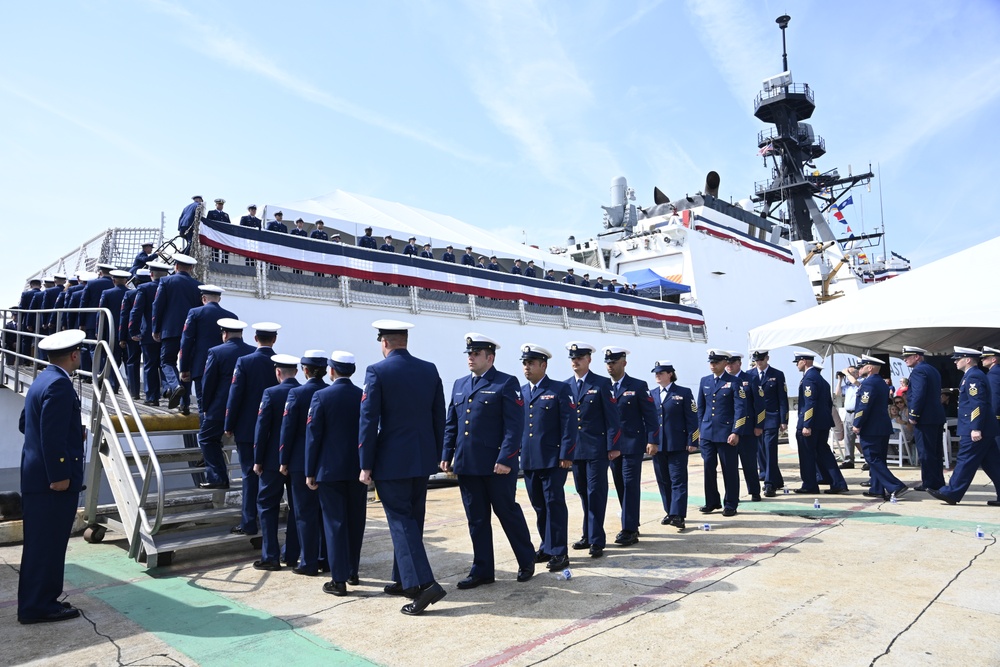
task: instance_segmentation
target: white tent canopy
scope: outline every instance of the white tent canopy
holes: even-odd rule
[[[955,345],[971,347],[1000,346],[1000,310],[993,298],[1000,286],[1000,275],[995,264],[1000,258],[1000,236],[882,283],[865,288],[854,294],[809,309],[756,328],[749,331],[750,349],[773,349],[786,346],[804,346],[824,355],[833,352],[854,353],[899,353],[903,345],[914,345],[925,348],[931,353],[950,353]]]
[[[567,256],[560,256],[504,238],[449,216],[371,197],[338,190],[331,194],[311,199],[277,204],[266,204],[263,213],[263,221],[273,220],[275,212],[282,211],[285,223],[289,225],[299,217],[311,225],[321,218],[328,231],[337,231],[355,238],[363,235],[366,227],[372,227],[374,236],[383,237],[389,233],[395,240],[405,243],[410,236],[416,236],[418,246],[430,242],[439,258],[441,249],[450,244],[459,257],[467,246],[472,246],[475,255],[495,255],[507,265],[519,257],[524,262],[534,260],[536,267],[564,272],[568,268],[573,267],[578,279],[588,272],[592,280],[601,275],[604,279],[621,278],[617,274],[573,261]]]

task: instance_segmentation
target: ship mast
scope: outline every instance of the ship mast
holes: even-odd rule
[[[842,178],[835,172],[815,175],[813,161],[826,153],[825,140],[813,132],[812,126],[804,121],[811,117],[815,109],[814,93],[808,84],[795,84],[788,66],[787,47],[785,32],[791,17],[784,14],[775,20],[782,32],[782,72],[764,81],[762,91],[755,100],[755,117],[776,127],[759,132],[758,141],[761,155],[773,157],[772,180],[756,186],[754,201],[764,204],[762,216],[780,220],[771,214],[784,203],[786,211],[786,220],[790,225],[789,240],[814,241],[813,228],[817,231],[820,242],[836,241],[822,213],[853,185],[871,178],[873,174],[869,173]],[[816,198],[824,203],[822,211]]]

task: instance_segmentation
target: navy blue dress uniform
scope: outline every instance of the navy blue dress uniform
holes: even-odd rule
[[[386,252],[395,252],[395,248],[393,244],[393,238],[389,235],[384,236],[384,243],[379,246],[379,250]]]
[[[524,271],[524,276],[531,278],[537,278],[537,273],[536,269],[534,266],[533,261],[529,261],[527,266]]]
[[[520,260],[516,260],[510,271],[511,274],[516,275],[522,275],[522,270],[520,264]]]
[[[375,238],[371,236],[372,228],[368,226],[365,230],[365,234],[357,239],[357,243],[358,247],[373,249],[377,249],[378,244]]]
[[[88,308],[94,309],[99,307],[101,294],[106,290],[112,288],[114,284],[109,272],[116,269],[112,264],[98,264],[101,274],[88,280],[80,295],[79,307],[83,309]],[[96,340],[99,314],[94,312],[91,313],[80,313],[77,325],[80,329],[84,330],[88,340]],[[82,350],[81,370],[86,371],[92,371],[93,344],[87,343]]]
[[[142,356],[143,380],[147,405],[157,405],[164,389],[164,380],[160,364],[161,352],[161,344],[153,336],[153,305],[159,286],[159,282],[169,269],[168,265],[150,261],[147,265],[151,273],[151,282],[145,283],[137,288],[134,304],[129,315],[129,336],[134,340],[137,336]]]
[[[305,227],[299,227],[298,224],[302,220],[300,219],[296,221],[296,227],[290,230],[290,234],[295,236],[308,237],[308,231],[303,228]]]
[[[755,434],[755,430],[764,418],[764,399],[763,394],[753,375],[742,369],[734,373],[727,364],[727,371],[736,378],[745,395],[747,422],[747,426],[741,434],[738,446],[738,453],[747,490],[753,501],[761,501],[761,481],[758,466],[758,440]],[[742,354],[735,352],[730,352],[730,364],[742,363]]]
[[[225,200],[220,198],[213,201],[218,206],[216,208],[208,211],[205,217],[208,220],[227,223],[231,223],[231,221],[228,213],[218,207],[219,205],[225,205]]]
[[[253,444],[253,470],[259,479],[259,490],[257,496],[257,511],[260,517],[262,540],[261,559],[253,564],[255,569],[274,570],[280,569],[280,559],[281,551],[278,540],[278,525],[280,505],[283,493],[288,492],[288,511],[285,550],[286,560],[297,565],[301,546],[296,525],[297,507],[292,494],[290,477],[280,472],[281,433],[285,417],[285,406],[289,392],[301,386],[293,373],[299,360],[292,355],[276,354],[269,358],[275,368],[290,371],[291,376],[263,391],[256,420]]]
[[[938,489],[926,489],[932,496],[952,505],[961,501],[971,485],[978,469],[982,468],[992,482],[997,499],[988,501],[989,506],[1000,506],[1000,446],[998,442],[1000,411],[1000,401],[993,394],[990,379],[977,365],[981,356],[980,351],[970,348],[956,347],[952,357],[960,371],[964,371],[959,390],[957,433],[959,440],[959,449],[954,470],[948,484]]]
[[[79,281],[77,285],[70,288],[66,296],[65,307],[72,309],[80,309],[83,295],[83,291],[90,280],[96,279],[97,275],[90,272],[82,272],[78,275]],[[64,328],[70,328],[75,329],[80,328],[80,313],[71,313],[67,315]]]
[[[656,441],[658,426],[653,400],[646,382],[630,376],[621,369],[621,377],[616,381],[610,365],[625,359],[629,351],[623,347],[610,346],[603,348],[612,384],[612,388],[621,425],[621,435],[616,446],[622,454],[610,462],[612,477],[622,511],[621,532],[615,537],[615,543],[625,546],[638,542],[641,487],[641,473],[644,455],[647,451],[647,445]]]
[[[501,267],[497,260],[495,256],[490,258],[490,262],[488,264],[486,268],[492,271],[501,271]]]
[[[465,339],[471,374],[455,380],[447,413],[441,469],[453,469],[458,477],[473,547],[473,564],[467,578],[459,582],[458,588],[471,588],[496,579],[491,520],[491,511],[496,515],[518,562],[518,581],[527,581],[534,573],[534,552],[524,515],[515,497],[524,421],[524,402],[520,387],[513,376],[498,371],[489,358],[500,348],[496,341],[477,333],[468,333]]]
[[[68,276],[64,285],[62,285],[62,291],[58,293],[52,308],[59,309],[68,307],[68,295],[71,288],[78,286],[78,280],[76,276]],[[48,330],[50,334],[66,328],[67,316],[66,314],[51,313],[48,317]]]
[[[322,221],[317,221],[317,226],[309,235],[310,238],[326,241],[329,240],[329,236],[327,232],[323,229]]]
[[[536,514],[536,525],[541,539],[536,555],[536,562],[549,562],[549,569],[560,570],[568,566],[568,512],[564,489],[569,467],[563,467],[562,462],[569,462],[576,438],[577,426],[575,407],[569,386],[544,375],[533,385],[529,382],[521,386],[525,415],[521,446],[521,466],[529,499]],[[553,354],[536,344],[528,343],[521,346],[522,360],[526,367],[533,360],[549,360]]]
[[[203,198],[200,196],[192,196],[192,202],[183,209],[178,221],[178,232],[189,244],[193,236],[194,226],[197,221],[199,207],[203,207]],[[182,250],[186,252],[187,248]]]
[[[124,345],[125,376],[127,381],[131,397],[135,400],[139,400],[141,391],[141,351],[139,342],[133,340],[129,332],[130,317],[140,285],[149,282],[149,269],[141,268],[136,273],[133,283],[135,287],[126,291],[119,311],[117,339],[120,345]]]
[[[265,230],[280,233],[288,233],[288,227],[282,222],[283,214],[280,210],[274,214],[275,219],[267,223]]]
[[[60,295],[64,292],[65,278],[62,274],[55,274],[54,279],[55,285],[44,290],[40,307],[44,310],[50,310],[56,307],[55,304]],[[54,319],[52,314],[42,315],[42,329],[41,333],[48,335],[55,332],[53,324]]]
[[[581,537],[573,546],[575,550],[589,548],[592,557],[600,557],[606,544],[604,525],[608,495],[608,470],[610,458],[619,454],[618,443],[620,435],[620,420],[610,380],[589,370],[582,378],[572,376],[565,381],[570,388],[576,410],[576,430],[574,446],[570,452],[573,463],[574,483],[581,500],[583,515]],[[591,356],[596,348],[588,343],[576,341],[566,344],[571,359]]]
[[[21,313],[18,319],[18,329],[22,331],[34,331],[34,318],[27,313],[31,307],[31,303],[36,294],[40,294],[42,283],[40,279],[32,279],[29,283],[29,289],[22,292],[20,298],[18,306]],[[30,349],[32,339],[28,338],[22,338],[22,351],[20,352],[24,353],[24,341],[28,340],[28,349]]]
[[[907,394],[907,407],[910,421],[914,424],[914,438],[920,459],[921,471],[921,485],[917,489],[937,489],[945,486],[944,473],[943,430],[946,419],[945,409],[940,400],[942,382],[940,373],[932,366],[923,360],[926,350],[911,346],[903,346],[901,357],[910,366],[909,387]]]
[[[209,349],[221,343],[221,337],[218,321],[224,318],[237,319],[236,315],[223,307],[216,301],[208,301],[203,305],[190,309],[183,327],[178,358],[178,370],[182,373],[189,373],[192,385],[196,391],[199,403],[199,412],[203,412],[204,395],[202,380]],[[202,295],[221,295],[225,289],[214,285],[200,285],[199,290]]]
[[[591,287],[591,283],[589,279],[589,274],[584,274],[583,278],[580,283],[581,288],[582,287]]]
[[[467,246],[465,252],[462,257],[461,264],[465,266],[476,266],[476,261],[472,253],[472,246]]]
[[[254,352],[237,359],[227,400],[225,417],[224,432],[233,434],[239,456],[242,474],[243,511],[241,522],[232,530],[246,534],[257,534],[257,500],[259,480],[253,472],[254,458],[253,445],[257,416],[254,406],[259,406],[264,390],[277,384],[272,357],[274,353],[272,346],[260,344]],[[251,325],[255,331],[273,336],[280,329],[280,325],[268,321]]]
[[[564,277],[561,282],[567,284],[575,285],[576,282],[572,268],[569,268],[567,273]]]
[[[257,208],[255,204],[248,207],[248,215],[242,216],[240,220],[240,225],[242,226],[261,229],[261,220],[256,217]]]
[[[669,374],[662,377],[666,385],[658,385],[651,392],[658,425],[656,437],[657,452],[653,457],[653,466],[665,514],[661,524],[670,524],[684,531],[688,500],[688,454],[698,447],[700,435],[698,427],[698,406],[690,389],[679,385],[672,381],[675,371],[671,361],[657,361],[651,371],[656,374]]]
[[[594,288],[598,290],[603,290],[605,289],[605,285],[603,283],[603,279],[599,276],[595,281],[592,286]]]
[[[305,455],[309,410],[314,393],[327,387],[322,377],[309,377],[304,384],[291,390],[288,394],[284,408],[284,417],[281,427],[280,464],[290,480],[292,496],[295,509],[295,526],[301,548],[297,572],[312,575],[318,572],[325,548],[322,537],[322,517],[318,492],[307,487]],[[303,367],[321,368],[325,374],[327,366],[325,352],[321,350],[307,350],[298,361]],[[286,557],[290,559],[294,556],[286,552]]]
[[[861,364],[869,367],[869,373],[859,386],[856,407],[854,414],[853,427],[858,429],[858,436],[864,457],[869,466],[871,479],[869,490],[863,495],[887,499],[891,495],[901,496],[907,489],[906,485],[892,474],[886,461],[889,441],[894,429],[888,412],[892,398],[890,390],[878,372],[883,362],[877,358],[863,354]]]
[[[200,407],[200,425],[198,440],[206,465],[206,488],[229,488],[229,478],[226,459],[222,450],[222,438],[224,431],[227,401],[237,360],[254,352],[255,348],[243,341],[242,333],[247,323],[234,319],[223,318],[217,323],[220,330],[227,340],[208,351],[202,382],[204,398]]]
[[[434,259],[433,253],[429,244],[425,244],[422,249],[420,253],[420,258],[430,259]]]
[[[419,249],[415,242],[416,238],[411,236],[406,246],[404,247],[403,254],[407,256],[417,256],[419,253]]]
[[[423,532],[428,476],[437,470],[442,453],[446,413],[441,379],[434,364],[413,357],[405,348],[404,337],[413,324],[390,320],[378,320],[372,324],[378,331],[385,359],[367,367],[359,420],[359,451],[362,476],[368,471],[374,482],[385,512],[394,548],[392,579],[394,583],[386,587],[386,593],[416,595],[416,602],[402,608],[404,614],[418,613],[444,595],[445,591],[435,581],[423,543]]]
[[[126,282],[131,276],[127,271],[116,270],[111,272],[114,283],[112,287],[102,292],[99,298],[98,307],[107,309],[111,315],[111,322],[103,333],[102,339],[110,345],[113,363],[117,367],[121,368],[124,361],[124,348],[119,343],[118,335],[120,327],[120,314],[123,300],[127,291]],[[120,387],[115,374],[110,374],[110,380],[116,393]]]
[[[154,245],[152,241],[142,243],[140,252],[135,257],[132,265],[129,270],[129,273],[134,276],[138,270],[146,268],[147,262],[154,259],[157,256],[152,252]]]
[[[324,585],[324,590],[336,595],[346,594],[345,582],[357,585],[367,509],[367,485],[360,482],[357,473],[361,468],[358,450],[360,409],[362,390],[350,380],[356,369],[354,354],[342,351],[332,351],[329,361],[335,378],[331,385],[316,392],[310,403],[305,445],[306,477],[317,485],[323,521],[327,558],[331,571],[331,584]]]
[[[187,384],[181,382],[177,362],[184,325],[190,310],[201,305],[200,282],[189,273],[197,263],[195,259],[187,255],[177,254],[172,258],[176,261],[175,274],[161,278],[152,305],[152,331],[154,339],[159,338],[160,346],[160,364],[162,376],[169,400],[168,407],[173,409],[183,402],[184,410],[189,403]]]
[[[778,439],[780,429],[787,428],[789,409],[787,385],[784,373],[768,364],[769,354],[767,350],[754,350],[751,355],[754,362],[765,362],[764,368],[757,367],[749,372],[759,395],[762,399],[762,408],[758,407],[756,419],[756,428],[761,429],[762,433],[758,440],[758,466],[763,476],[765,497],[774,497],[776,490],[784,487],[784,480],[778,462]]]
[[[798,420],[796,426],[796,437],[802,486],[794,490],[795,493],[813,494],[818,492],[820,481],[831,486],[825,493],[843,493],[847,491],[847,485],[828,442],[829,433],[833,426],[831,386],[823,377],[819,368],[813,366],[814,354],[804,351],[795,353],[794,359],[799,369],[804,371],[798,392]],[[811,431],[807,436],[803,430]]]
[[[21,456],[20,477],[23,513],[23,546],[18,584],[17,617],[22,624],[66,620],[80,615],[77,609],[63,605],[58,598],[63,594],[65,556],[84,476],[84,433],[79,399],[74,390],[69,374],[79,367],[79,350],[85,334],[78,330],[67,330],[42,339],[37,346],[54,362],[40,373],[27,392],[19,427],[25,437]]]
[[[557,280],[553,269],[549,269],[545,274],[543,277],[544,280],[552,281],[556,281]]]
[[[739,502],[738,445],[728,444],[730,436],[740,437],[746,432],[751,416],[747,414],[747,400],[746,391],[736,377],[725,371],[723,364],[728,363],[729,352],[709,349],[709,362],[721,369],[719,375],[713,373],[702,378],[699,386],[698,405],[698,424],[701,452],[704,462],[705,505],[700,508],[701,513],[709,513],[721,508],[724,516],[736,515]],[[718,487],[717,471],[721,462],[725,495],[721,499]]]
[[[456,258],[454,254],[452,246],[447,246],[444,253],[442,255],[441,260],[447,262],[452,263],[456,263]]]

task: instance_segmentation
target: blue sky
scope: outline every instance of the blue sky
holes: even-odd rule
[[[7,247],[1,276],[10,303],[28,275],[110,225],[157,225],[164,211],[169,231],[192,194],[226,198],[229,214],[238,218],[248,205],[293,201],[343,189],[435,211],[542,246],[598,232],[611,178],[624,174],[645,206],[657,185],[673,198],[700,190],[710,168],[722,174],[720,196],[740,200],[770,173],[756,153],[756,133],[767,127],[752,116],[753,100],[763,79],[780,72],[781,38],[773,19],[785,11],[793,17],[787,35],[792,76],[814,87],[818,109],[811,123],[828,144],[819,169],[881,169],[882,215],[878,185],[855,193],[855,206],[844,210],[853,227],[870,229],[885,219],[890,247],[919,265],[998,235],[994,202],[1000,161],[1000,6],[996,0],[840,2],[633,1],[265,2],[92,0],[87,2],[3,3],[5,34],[0,47],[0,165]]]

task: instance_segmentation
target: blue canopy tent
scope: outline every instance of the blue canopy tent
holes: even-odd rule
[[[662,298],[669,295],[677,295],[690,292],[691,288],[686,285],[668,280],[664,278],[650,269],[641,269],[621,274],[631,284],[636,284],[639,295],[649,298]]]

